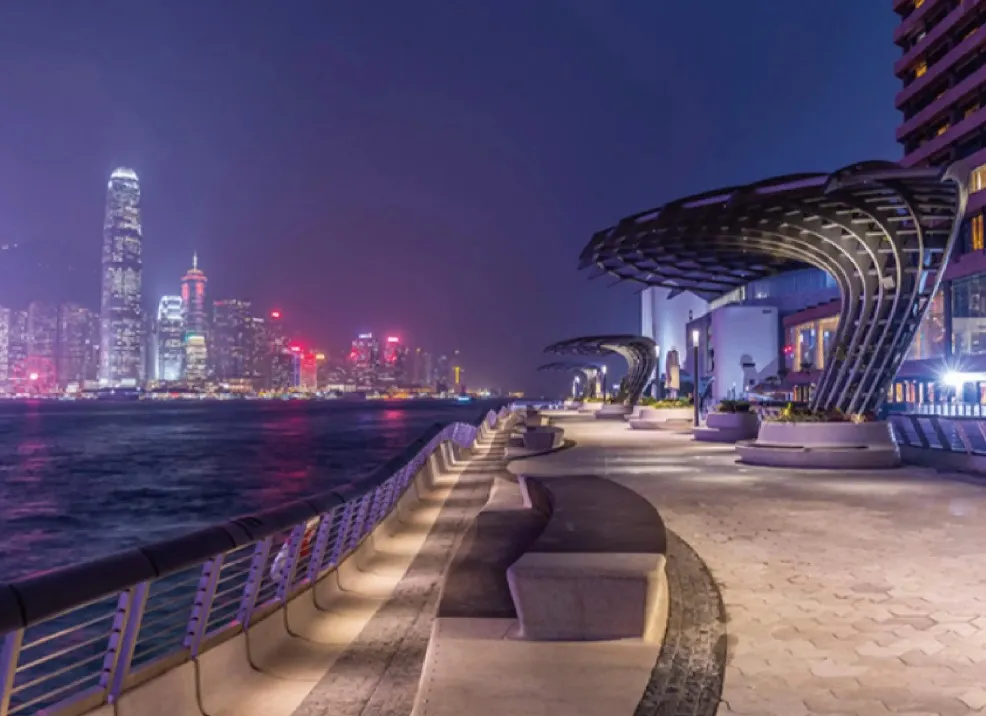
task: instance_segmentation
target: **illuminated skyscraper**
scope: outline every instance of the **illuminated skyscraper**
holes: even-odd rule
[[[10,309],[0,307],[0,391],[8,385],[9,373],[9,342],[12,313]]]
[[[207,279],[204,273],[198,268],[197,253],[193,253],[193,265],[181,279],[181,292],[183,316],[185,332],[185,378],[192,382],[203,382],[208,376],[208,320],[205,295]]]
[[[39,391],[47,393],[56,390],[58,383],[57,364],[56,359],[58,343],[58,310],[56,306],[34,300],[29,306],[27,313],[27,359],[29,379],[36,384]]]
[[[251,351],[251,340],[252,320],[250,314],[250,302],[241,300],[229,299],[214,302],[212,346],[213,353],[211,357],[215,368],[215,378],[220,381],[243,380],[251,377],[248,363]]]
[[[184,338],[185,332],[183,313],[183,302],[181,296],[163,296],[159,301],[156,326],[156,355],[155,376],[158,381],[177,381],[183,379],[185,354]]]
[[[7,325],[7,362],[8,366],[7,385],[11,392],[24,392],[26,388],[27,376],[27,311],[10,310]]]
[[[372,333],[358,334],[357,339],[353,341],[350,356],[350,363],[352,368],[353,376],[359,385],[368,386],[376,382],[381,364],[381,352],[379,340],[375,339]]]
[[[186,331],[204,336],[207,332],[208,326],[208,319],[205,296],[207,279],[206,275],[197,266],[197,253],[193,253],[193,267],[188,270],[181,280],[181,295]]]
[[[57,369],[59,386],[64,389],[71,387],[82,389],[86,380],[90,380],[95,371],[95,366],[91,364],[98,356],[96,349],[99,339],[98,329],[94,332],[93,312],[77,304],[70,303],[59,306],[58,316],[58,334]]]
[[[103,234],[99,382],[105,386],[136,386],[142,378],[141,350],[142,346],[142,301],[141,284],[142,262],[141,255],[142,233],[140,214],[140,187],[137,175],[131,169],[119,168],[112,173],[108,185]]]

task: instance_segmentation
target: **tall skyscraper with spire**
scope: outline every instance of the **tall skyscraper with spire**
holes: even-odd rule
[[[206,296],[205,296],[207,276],[198,268],[197,251],[193,256],[192,266],[181,279],[181,292],[183,315],[185,327],[185,378],[190,382],[203,382],[208,376],[208,354]]]
[[[142,232],[140,210],[141,195],[138,176],[132,169],[118,168],[111,175],[108,185],[104,224],[101,279],[102,283],[100,320],[100,358],[99,381],[102,386],[117,387],[137,386],[143,379],[142,343],[143,331],[141,280],[142,274]]]

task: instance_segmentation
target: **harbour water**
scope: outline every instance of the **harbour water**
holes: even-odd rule
[[[28,574],[99,557],[126,548],[166,538],[228,517],[267,508],[356,480],[401,451],[433,422],[474,421],[490,404],[425,401],[244,401],[104,403],[94,402],[0,402],[0,583]]]

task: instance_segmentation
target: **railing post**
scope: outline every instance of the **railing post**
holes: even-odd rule
[[[256,600],[264,577],[272,542],[272,537],[268,537],[256,544],[247,579],[244,585],[240,607],[238,611],[237,618],[244,630],[248,630],[249,622],[256,605]]]
[[[337,567],[349,541],[349,535],[352,528],[356,507],[355,501],[350,501],[345,504],[342,520],[333,547],[330,563],[333,567]]]
[[[205,636],[213,601],[222,570],[225,554],[220,554],[205,562],[203,566],[185,638],[184,644],[193,658],[198,655],[202,640]]]
[[[919,418],[915,416],[908,416],[913,428],[914,432],[917,437],[919,443],[919,447],[926,449],[930,448],[930,443],[924,433],[919,421]]]
[[[17,665],[24,634],[24,629],[17,629],[5,635],[0,652],[0,716],[8,716],[9,708],[16,675]]]
[[[121,693],[124,681],[129,672],[140,630],[144,610],[150,590],[151,581],[144,581],[133,586],[120,594],[111,632],[107,654],[104,660],[103,671],[100,681],[100,686],[106,688],[108,701],[113,704]]]
[[[307,521],[293,528],[287,542],[287,549],[285,557],[285,564],[276,591],[276,600],[281,603],[286,600],[292,588],[299,558],[300,549],[307,529]]]
[[[332,512],[322,513],[313,546],[307,572],[307,579],[310,585],[314,585],[317,581],[321,570],[321,564],[328,548],[331,536],[331,532],[335,521],[335,509]]]
[[[359,502],[355,520],[349,538],[346,548],[347,552],[355,547],[363,537],[363,528],[370,506],[370,502],[373,493],[366,493]]]
[[[972,454],[972,447],[963,425],[962,421],[954,421],[953,426],[967,454]]]

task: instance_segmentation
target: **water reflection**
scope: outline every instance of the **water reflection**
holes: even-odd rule
[[[0,402],[0,582],[35,571],[84,560],[240,514],[266,508],[356,479],[396,454],[434,422],[474,419],[485,406],[423,402],[403,403],[259,402],[106,404],[102,403]]]

